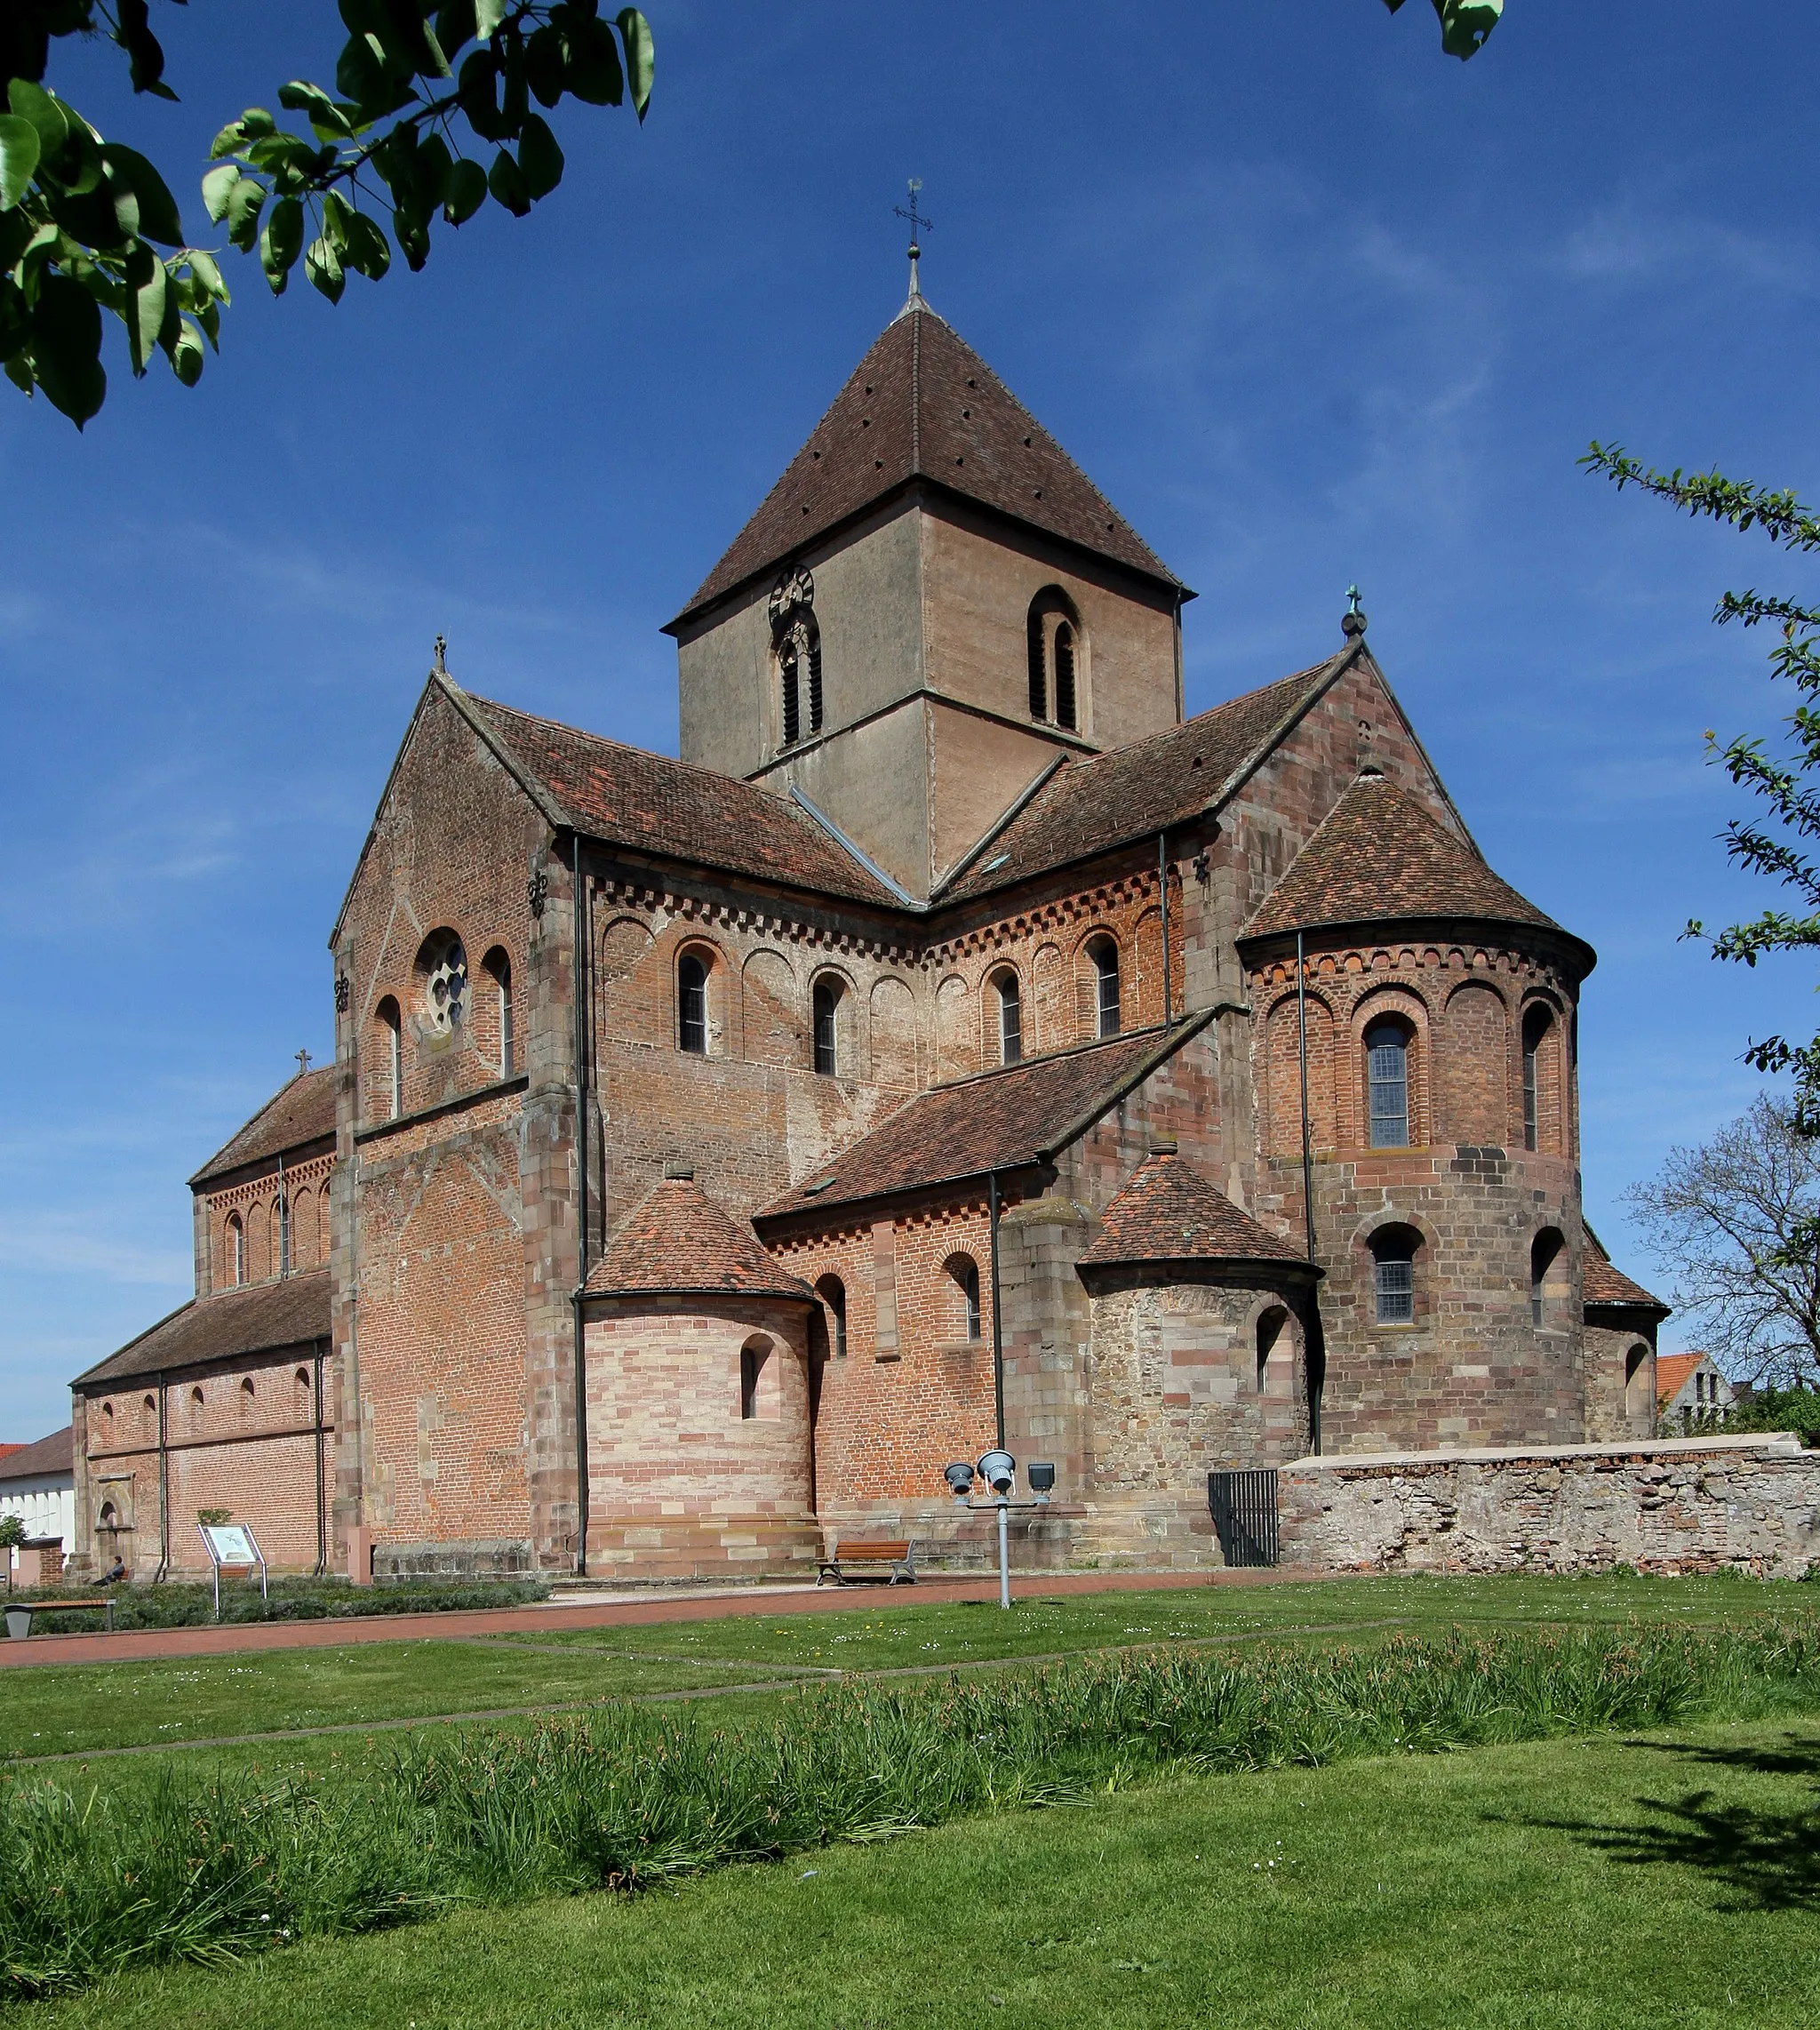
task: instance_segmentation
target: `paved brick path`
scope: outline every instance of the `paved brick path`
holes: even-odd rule
[[[533,1605],[464,1611],[123,1631],[0,1641],[0,1668],[112,1662],[431,1639],[797,1614],[884,1602],[987,1601],[997,1598],[996,1576],[954,1580],[926,1577],[911,1590],[871,1586],[773,1589],[550,1602]],[[1282,1569],[1201,1573],[1013,1574],[1014,1596],[1050,1597],[1100,1593],[1269,1584],[1331,1576],[1310,1570]]]

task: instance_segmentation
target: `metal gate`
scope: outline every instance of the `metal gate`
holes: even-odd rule
[[[1272,1567],[1278,1562],[1278,1475],[1273,1469],[1209,1473],[1209,1500],[1214,1528],[1226,1564],[1230,1567]]]

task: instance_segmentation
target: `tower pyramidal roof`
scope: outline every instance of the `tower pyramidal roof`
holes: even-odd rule
[[[919,295],[914,295],[868,350],[799,452],[671,627],[672,630],[754,578],[770,571],[801,547],[915,482],[939,487],[1113,562],[1189,597],[1185,588],[982,359]]]

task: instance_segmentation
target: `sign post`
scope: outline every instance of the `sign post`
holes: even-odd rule
[[[220,1576],[223,1569],[249,1570],[256,1565],[260,1576],[262,1600],[268,1600],[267,1562],[250,1527],[243,1524],[199,1522],[197,1526],[210,1556],[212,1570],[215,1621],[220,1620]]]

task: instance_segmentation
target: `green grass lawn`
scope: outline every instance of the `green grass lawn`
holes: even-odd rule
[[[747,1616],[451,1641],[416,1638],[333,1649],[264,1651],[114,1665],[37,1666],[0,1676],[0,1760],[116,1746],[152,1745],[523,1706],[548,1706],[740,1682],[789,1669],[892,1670],[1227,1637],[1330,1641],[1349,1631],[1359,1640],[1381,1640],[1387,1624],[1412,1631],[1541,1623],[1573,1626],[1619,1623],[1632,1617],[1696,1625],[1802,1606],[1816,1595],[1805,1587],[1725,1576],[1695,1579],[1405,1577],[1024,1598],[1006,1615],[994,1604],[945,1602],[879,1589],[858,1603],[810,1614]],[[352,1751],[294,1743],[283,1751],[302,1769]],[[744,1696],[728,1704],[730,1714],[751,1707]]]
[[[603,1894],[457,1916],[402,1931],[308,1944],[220,1971],[189,1969],[115,1976],[77,2000],[18,2010],[37,2030],[388,2026],[390,2030],[567,2030],[587,2025],[884,2030],[1006,2019],[1070,2026],[1242,2024],[1249,2030],[1403,2026],[1497,2030],[1812,2025],[1820,2012],[1820,1722],[1758,1721],[1238,1776],[1182,1777],[1071,1809],[984,1818],[877,1845],[838,1848],[717,1874],[629,1901]]]
[[[736,1680],[746,1674],[742,1666],[719,1669],[690,1659],[622,1659],[579,1650],[516,1649],[499,1644],[419,1639],[340,1648],[267,1651],[113,1665],[52,1666],[15,1670],[0,1676],[0,1760],[136,1744],[181,1746],[186,1740],[516,1706],[551,1706]]]

